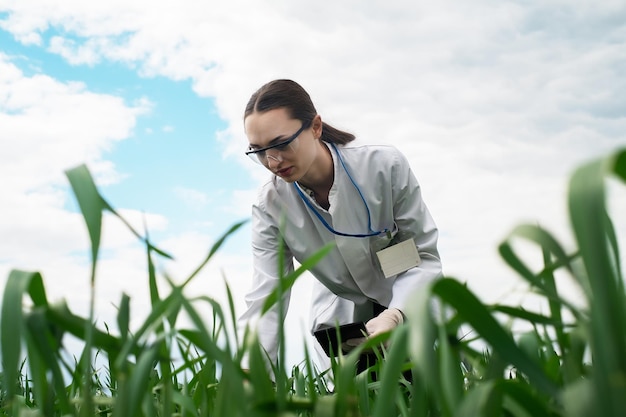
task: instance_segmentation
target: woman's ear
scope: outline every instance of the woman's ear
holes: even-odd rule
[[[319,114],[314,117],[314,118],[311,125],[315,139],[320,139],[322,134],[323,126],[322,120],[320,115]]]

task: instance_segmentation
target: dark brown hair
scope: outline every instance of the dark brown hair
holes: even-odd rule
[[[245,109],[244,119],[255,112],[264,112],[278,108],[282,108],[286,109],[291,118],[299,120],[307,127],[311,124],[317,112],[308,93],[297,83],[291,80],[279,79],[267,83],[260,88],[251,96]],[[348,143],[356,138],[353,134],[339,130],[323,122],[321,139],[326,142],[342,145]]]

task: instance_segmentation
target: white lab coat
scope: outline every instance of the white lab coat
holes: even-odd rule
[[[362,238],[338,236],[329,231],[304,202],[293,185],[275,176],[260,188],[257,202],[252,209],[253,280],[251,289],[246,296],[247,310],[239,320],[256,328],[261,344],[275,362],[278,348],[277,325],[279,319],[276,307],[259,319],[260,311],[267,296],[278,284],[279,228],[284,218],[284,234],[285,274],[293,270],[293,259],[303,262],[326,244],[334,241],[335,245],[331,252],[310,270],[316,281],[313,286],[311,309],[311,331],[326,325],[344,324],[372,319],[372,301],[390,308],[403,309],[410,295],[426,284],[442,275],[437,243],[438,230],[422,198],[419,185],[405,157],[394,146],[350,145],[336,147],[367,203],[366,207],[338,158],[333,147],[328,144],[334,163],[334,181],[329,194],[330,209],[326,211],[311,198],[312,204],[334,230],[352,234],[365,234],[369,232],[367,208],[370,213],[372,231],[393,230],[394,243],[413,237],[422,261],[420,265],[390,278],[384,278],[376,252],[391,243],[386,235]],[[284,299],[287,307],[291,294],[287,292]]]

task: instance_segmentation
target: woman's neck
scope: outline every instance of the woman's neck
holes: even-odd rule
[[[322,207],[328,208],[328,195],[334,181],[334,164],[330,149],[320,140],[319,145],[322,149],[315,161],[313,166],[308,175],[302,178],[297,182],[313,191],[316,199]]]

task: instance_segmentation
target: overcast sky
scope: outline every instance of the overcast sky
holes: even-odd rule
[[[42,271],[50,299],[67,299],[74,310],[85,315],[88,298],[87,234],[66,181],[63,171],[86,162],[107,200],[140,229],[144,218],[157,245],[175,256],[176,262],[162,263],[161,270],[180,282],[197,266],[219,236],[236,221],[248,219],[255,189],[268,175],[242,155],[246,143],[241,114],[251,93],[271,78],[292,78],[308,89],[323,120],[355,134],[361,142],[393,144],[406,153],[421,184],[424,197],[440,229],[440,249],[445,273],[466,283],[486,301],[525,302],[528,291],[499,259],[496,248],[517,223],[541,223],[571,248],[565,196],[569,175],[578,164],[626,145],[626,4],[622,0],[500,1],[339,1],[330,3],[295,1],[198,1],[112,0],[92,3],[81,0],[0,0],[0,285],[14,268]],[[97,285],[98,320],[112,322],[122,290],[133,297],[134,324],[140,323],[149,305],[143,250],[118,222],[107,218]],[[189,288],[190,293],[223,299],[223,279],[234,289],[239,309],[251,275],[248,227],[238,232]],[[304,336],[307,310],[300,301],[290,315],[289,326]],[[623,188],[610,200],[616,211],[626,210]],[[300,283],[298,300],[306,301],[306,282]],[[622,236],[625,222],[615,218]]]

